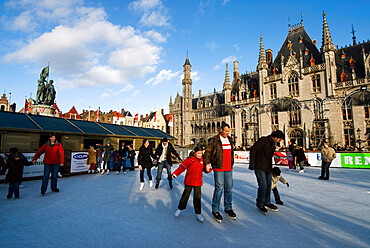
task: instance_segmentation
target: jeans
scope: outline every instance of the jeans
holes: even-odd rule
[[[194,189],[193,203],[195,212],[197,214],[201,214],[201,186],[193,186],[185,185],[185,189],[184,190],[178,206],[178,209],[181,210],[185,209],[187,205],[188,200],[190,196],[192,189]]]
[[[266,172],[262,170],[256,169],[255,170],[255,174],[257,179],[258,187],[257,200],[256,198],[257,204],[257,206],[262,206],[267,205],[271,203],[270,201],[271,187],[272,173]]]
[[[44,167],[44,172],[43,176],[41,189],[41,193],[45,193],[47,189],[49,178],[50,172],[51,174],[51,189],[54,190],[57,188],[57,173],[59,168],[59,164],[45,164]]]
[[[167,161],[163,161],[159,163],[158,162],[158,167],[156,180],[159,182],[161,180],[161,176],[163,168],[166,168],[168,176],[168,180],[171,181],[172,181],[171,171],[171,167],[168,163]]]
[[[102,161],[102,157],[97,157],[97,161],[95,169],[96,170],[99,168],[101,168]]]
[[[321,177],[328,178],[329,180],[329,168],[331,164],[331,162],[328,162],[322,161],[321,172]]]
[[[274,195],[275,201],[276,202],[280,202],[281,201],[280,198],[279,193],[277,187],[276,187],[272,189]]]
[[[232,198],[233,178],[232,174],[233,175],[232,171],[226,171],[222,172],[218,171],[214,171],[214,175],[215,187],[212,202],[212,212],[219,212],[219,208],[222,195],[224,189],[224,206],[225,210],[232,210]]]
[[[151,169],[150,167],[148,168],[142,167],[142,170],[140,170],[140,182],[143,183],[144,181],[144,171],[146,168],[147,172],[147,175],[149,179],[149,181],[152,181]]]
[[[121,171],[121,167],[122,165],[122,170],[124,173],[126,170],[126,158],[124,158],[120,157],[119,160],[117,168],[118,172],[119,172]]]
[[[20,183],[21,185],[21,181],[17,181],[19,182],[15,182],[9,183],[8,193],[8,197],[12,197],[14,192],[14,196],[16,197],[19,197],[20,193],[19,188]]]

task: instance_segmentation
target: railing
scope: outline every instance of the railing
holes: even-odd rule
[[[350,87],[361,85],[370,84],[370,78],[363,78],[361,79],[351,80],[343,82],[339,82],[335,83],[335,89],[338,89]]]
[[[280,80],[282,78],[282,74],[275,74],[277,75],[273,75],[266,77],[264,82],[266,83],[267,82],[271,82]]]
[[[325,70],[325,63],[321,63],[323,64],[320,64],[304,68],[303,69],[303,74],[307,74],[312,73],[319,71]]]

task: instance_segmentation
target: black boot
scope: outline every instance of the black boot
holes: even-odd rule
[[[160,181],[158,179],[156,182],[155,189],[158,189]]]
[[[169,180],[169,186],[172,190],[173,188],[172,180]]]

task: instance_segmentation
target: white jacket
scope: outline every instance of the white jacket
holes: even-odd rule
[[[272,178],[271,189],[275,188],[277,186],[277,182],[279,181],[283,183],[284,184],[288,183],[287,182],[282,176],[276,176],[272,175]]]

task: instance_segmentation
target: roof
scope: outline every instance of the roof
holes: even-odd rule
[[[222,104],[224,104],[224,96],[223,92],[218,92],[214,93],[201,96],[200,98],[198,97],[194,97],[192,100],[192,109],[197,109],[197,105],[198,99],[202,100],[204,104],[206,98],[210,99],[212,101],[212,105],[214,108],[213,104],[213,100],[216,93],[217,100],[219,105]]]
[[[336,54],[337,76],[337,81],[340,81],[340,76],[343,71],[344,71],[347,77],[347,80],[353,80],[352,75],[352,69],[349,62],[351,58],[353,58],[355,62],[354,70],[357,78],[365,78],[365,69],[364,62],[363,53],[362,49],[364,49],[366,54],[370,52],[370,41],[355,45],[343,48],[336,50]],[[342,58],[342,55],[344,55],[344,58]]]
[[[74,120],[62,118],[36,115],[19,113],[0,111],[0,130],[28,131],[47,132],[64,132],[78,134],[107,135],[109,135],[155,138],[162,138],[166,137],[171,139],[175,139],[174,137],[160,130],[128,126],[94,122],[82,120]]]
[[[281,56],[284,55],[284,65],[287,62],[291,52],[296,55],[295,58],[300,62],[300,53],[302,50],[303,62],[303,67],[307,67],[311,66],[310,62],[311,56],[315,59],[315,64],[319,64],[323,63],[321,54],[306,32],[303,26],[300,26],[294,30],[290,30],[275,59],[268,70],[268,76],[273,75],[273,68],[276,68],[279,75],[282,71],[281,66]]]

